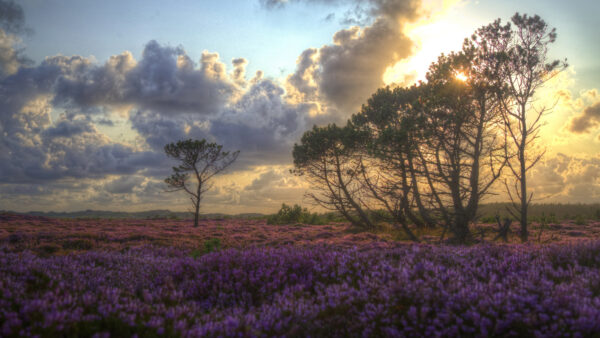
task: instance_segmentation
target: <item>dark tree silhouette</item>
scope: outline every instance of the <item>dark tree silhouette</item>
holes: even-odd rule
[[[500,60],[499,75],[497,79],[502,86],[502,90],[498,92],[500,99],[506,131],[511,144],[508,155],[508,167],[512,175],[512,182],[505,180],[505,186],[512,204],[508,211],[521,223],[520,237],[523,242],[528,241],[528,207],[533,197],[533,193],[527,191],[527,173],[535,166],[545,153],[545,149],[535,149],[542,123],[541,118],[549,111],[548,107],[535,106],[533,100],[535,93],[548,80],[567,67],[566,61],[548,60],[548,46],[556,40],[556,30],[549,28],[545,21],[538,16],[528,16],[517,13],[511,18],[512,24],[500,25],[499,20],[477,31],[484,41],[497,47],[497,55]]]
[[[167,156],[178,160],[181,164],[173,168],[173,174],[164,180],[166,184],[170,187],[170,192],[179,191],[184,191],[189,194],[195,212],[194,227],[198,226],[199,213],[202,196],[210,187],[208,182],[212,177],[221,172],[234,162],[239,155],[239,151],[231,152],[222,151],[222,146],[215,143],[208,143],[205,139],[201,140],[194,140],[190,139],[165,145],[164,149]],[[191,175],[195,179],[190,179]]]
[[[325,127],[315,127],[311,130],[304,133],[300,144],[294,144],[293,155],[295,168],[293,172],[298,175],[303,176],[311,183],[314,190],[306,195],[319,205],[329,210],[336,210],[354,225],[363,228],[373,228],[373,225],[367,214],[364,189],[360,183],[362,160],[362,155],[356,151],[356,143],[361,141],[350,128],[341,128],[332,124]]]
[[[343,128],[333,125],[323,128],[316,127],[304,134],[301,144],[294,146],[294,162],[297,174],[306,174],[315,192],[309,195],[322,206],[337,210],[355,225],[372,226],[368,216],[375,209],[386,210],[395,226],[399,227],[413,240],[418,240],[409,226],[424,227],[441,225],[451,232],[457,242],[464,243],[473,238],[469,227],[476,219],[480,201],[489,194],[507,166],[519,182],[515,192],[522,202],[520,207],[513,201],[513,206],[521,211],[522,237],[526,241],[526,224],[527,200],[525,173],[538,161],[541,154],[531,159],[525,155],[528,146],[537,138],[540,117],[545,110],[534,110],[537,114],[533,122],[528,124],[526,119],[532,95],[562,65],[557,61],[546,63],[547,45],[555,40],[555,30],[548,32],[546,24],[537,16],[532,18],[518,15],[513,16],[514,31],[511,24],[501,25],[500,19],[481,28],[465,41],[461,51],[440,56],[430,67],[425,81],[408,88],[380,88]],[[506,238],[511,221],[500,226],[501,237]]]

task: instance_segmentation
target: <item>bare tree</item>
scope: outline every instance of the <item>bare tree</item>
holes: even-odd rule
[[[222,146],[215,143],[208,143],[205,139],[201,140],[194,140],[190,139],[165,145],[164,149],[167,156],[176,159],[182,163],[179,166],[173,167],[173,174],[164,180],[166,184],[170,187],[169,192],[180,191],[184,191],[189,194],[195,212],[194,227],[198,227],[200,204],[203,195],[210,187],[208,183],[211,178],[225,169],[235,161],[239,155],[239,151],[231,152],[222,151]],[[194,180],[190,180],[190,176],[194,176]]]
[[[537,90],[548,80],[567,67],[566,61],[548,60],[548,46],[556,40],[556,30],[549,28],[545,21],[536,15],[532,17],[516,13],[511,19],[514,29],[509,23],[505,26],[493,25],[482,28],[481,31],[494,36],[496,43],[505,49],[498,55],[502,59],[499,80],[503,86],[498,93],[501,100],[505,126],[512,148],[507,157],[511,159],[508,163],[513,182],[505,181],[505,186],[512,205],[509,211],[521,224],[520,238],[524,242],[528,240],[528,207],[533,197],[533,192],[528,192],[527,183],[527,173],[535,166],[545,153],[545,149],[535,149],[542,123],[541,119],[550,110],[545,106],[536,106],[533,98]]]

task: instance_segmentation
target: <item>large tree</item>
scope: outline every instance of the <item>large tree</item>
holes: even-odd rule
[[[491,62],[486,55],[479,53],[467,43],[461,52],[440,57],[430,68],[426,82],[409,88],[381,89],[369,100],[360,113],[353,116],[352,124],[371,134],[366,150],[376,161],[370,161],[380,168],[372,177],[364,177],[363,181],[370,189],[374,196],[386,206],[398,205],[401,212],[388,208],[391,213],[398,216],[397,222],[412,221],[416,226],[433,225],[439,221],[451,231],[457,241],[464,242],[470,238],[469,224],[475,220],[480,201],[490,190],[494,182],[499,178],[506,161],[504,155],[505,142],[500,131],[502,121],[494,89],[484,74]],[[467,77],[462,80],[457,77],[459,73]]]
[[[189,194],[194,209],[194,227],[198,226],[199,213],[202,196],[209,188],[209,180],[217,174],[221,172],[234,162],[239,155],[239,151],[232,152],[222,151],[222,146],[215,143],[208,143],[205,139],[199,140],[188,139],[174,143],[167,144],[164,148],[166,155],[179,161],[180,165],[173,167],[173,174],[164,181],[169,187],[169,191],[184,191]]]

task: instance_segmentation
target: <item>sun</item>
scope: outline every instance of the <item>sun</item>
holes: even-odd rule
[[[455,74],[455,78],[460,81],[465,82],[466,82],[468,78],[465,74],[464,72],[458,72]]]

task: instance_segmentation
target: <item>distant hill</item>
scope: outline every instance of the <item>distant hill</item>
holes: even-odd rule
[[[49,212],[33,211],[21,213],[1,210],[0,213],[11,213],[23,215],[56,218],[81,218],[88,219],[92,218],[109,219],[189,219],[193,218],[193,213],[189,212],[175,212],[168,210],[153,210],[137,212],[123,212],[115,211],[89,210],[70,212]],[[210,213],[199,215],[203,219],[241,218],[245,219],[266,217],[265,215],[258,213],[246,213],[231,215],[220,213]]]

